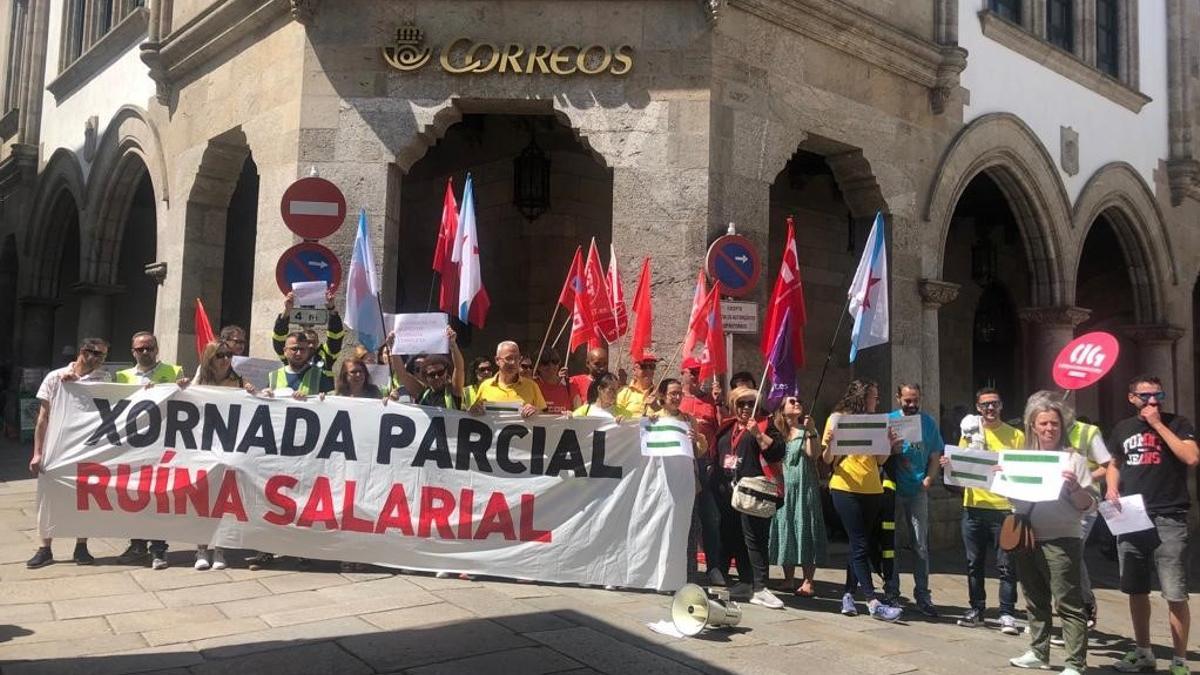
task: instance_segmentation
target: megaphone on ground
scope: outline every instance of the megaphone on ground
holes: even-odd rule
[[[690,637],[698,634],[706,628],[732,627],[738,624],[742,617],[742,610],[729,597],[728,591],[724,589],[709,591],[696,584],[687,584],[678,590],[674,595],[671,612],[672,621],[676,629],[682,634]]]

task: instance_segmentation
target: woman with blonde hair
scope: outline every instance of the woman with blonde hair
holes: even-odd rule
[[[1098,497],[1089,487],[1093,482],[1086,458],[1067,443],[1067,431],[1074,422],[1074,412],[1054,392],[1040,391],[1031,396],[1026,405],[1024,418],[1027,443],[1037,450],[1067,453],[1066,468],[1062,473],[1063,484],[1057,500],[1034,503],[1010,498],[1014,513],[1028,519],[1036,541],[1032,550],[1011,553],[1027,605],[1030,649],[1021,656],[1010,659],[1010,664],[1021,668],[1048,669],[1052,620],[1055,605],[1062,623],[1066,666],[1061,672],[1067,675],[1078,675],[1086,671],[1087,617],[1083,604],[1081,573],[1082,549],[1080,523],[1081,515],[1096,509]]]

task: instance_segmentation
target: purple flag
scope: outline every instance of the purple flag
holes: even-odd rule
[[[774,410],[778,408],[784,399],[790,396],[798,396],[798,388],[796,384],[796,365],[793,360],[794,351],[792,347],[791,310],[789,306],[785,311],[779,330],[775,338],[769,359],[769,369],[770,387],[767,394],[767,409]]]

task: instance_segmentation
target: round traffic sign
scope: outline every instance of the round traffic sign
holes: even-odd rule
[[[1115,364],[1119,353],[1119,343],[1114,336],[1106,332],[1096,331],[1081,336],[1072,341],[1061,350],[1053,364],[1052,376],[1057,385],[1067,390],[1074,390],[1084,388],[1094,384],[1110,371]]]
[[[302,238],[308,240],[320,239],[335,233],[346,218],[346,205],[344,196],[339,188],[330,181],[317,177],[307,177],[295,181],[285,191],[281,199],[281,214],[283,221],[288,228]]]
[[[753,244],[744,236],[733,234],[719,236],[710,247],[707,256],[706,265],[709,276],[720,282],[723,293],[731,297],[740,298],[747,296],[754,290],[758,282],[761,270],[759,257]]]
[[[307,281],[325,281],[330,288],[336,290],[340,281],[342,272],[340,263],[334,253],[327,248],[315,242],[303,242],[290,248],[282,254],[277,264],[276,273],[277,284],[284,294],[290,293],[293,283]]]

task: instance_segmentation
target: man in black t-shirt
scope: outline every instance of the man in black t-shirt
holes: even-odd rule
[[[1168,601],[1174,653],[1169,673],[1176,675],[1188,673],[1186,654],[1190,618],[1187,587],[1187,516],[1190,505],[1187,483],[1189,468],[1200,464],[1200,451],[1194,438],[1194,427],[1187,418],[1160,411],[1166,396],[1159,378],[1144,374],[1130,381],[1128,400],[1138,411],[1137,415],[1117,422],[1107,443],[1113,459],[1107,470],[1107,499],[1115,504],[1123,496],[1140,494],[1155,528],[1118,537],[1121,591],[1128,595],[1136,647],[1112,666],[1120,672],[1148,672],[1156,668],[1149,637],[1151,570],[1157,570],[1163,598]]]

